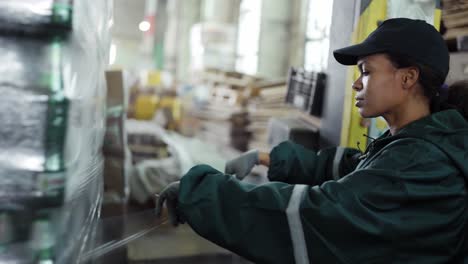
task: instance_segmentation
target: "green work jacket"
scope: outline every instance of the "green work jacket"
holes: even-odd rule
[[[179,213],[199,235],[256,263],[462,263],[467,254],[467,201],[466,180],[468,176],[468,123],[455,109],[436,113],[411,123],[394,135],[387,133],[373,141],[362,154],[354,150],[341,148],[327,149],[316,153],[290,142],[281,143],[270,153],[271,163],[268,176],[272,182],[258,186],[242,182],[207,165],[200,165],[193,168],[181,179],[179,197]]]

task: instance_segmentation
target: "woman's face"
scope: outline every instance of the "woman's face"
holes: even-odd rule
[[[356,100],[355,106],[359,108],[359,112],[361,116],[367,118],[371,117],[384,116],[392,112],[402,106],[407,95],[407,92],[403,88],[402,73],[399,69],[395,68],[385,54],[375,54],[359,59],[358,64],[360,72],[360,76],[353,84],[353,88],[356,92],[355,98]]]

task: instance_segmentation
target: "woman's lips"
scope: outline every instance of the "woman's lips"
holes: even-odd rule
[[[362,98],[354,98],[356,99],[355,106],[357,107],[361,107],[363,104],[364,99]]]

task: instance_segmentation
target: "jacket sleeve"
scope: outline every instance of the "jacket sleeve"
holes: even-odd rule
[[[425,263],[448,262],[441,259],[451,255],[457,247],[453,239],[465,226],[464,195],[454,195],[454,192],[464,193],[463,180],[456,182],[446,177],[455,173],[440,156],[426,154],[437,150],[413,146],[409,146],[395,146],[393,151],[384,152],[367,167],[353,172],[337,181],[328,181],[319,186],[295,185],[277,182],[256,186],[239,181],[230,175],[226,175],[206,165],[200,165],[191,169],[181,180],[179,198],[179,211],[188,223],[199,235],[256,263],[388,263],[389,258],[399,263]],[[430,252],[428,259],[420,258],[425,255],[421,251]]]
[[[336,147],[324,149],[318,152],[307,149],[301,145],[289,141],[285,141],[273,148],[270,154],[270,164],[268,172],[268,177],[270,181],[278,181],[293,184],[300,184],[317,185],[329,180],[336,180],[353,171],[357,166],[359,162],[358,157],[362,154],[358,150],[350,148]]]

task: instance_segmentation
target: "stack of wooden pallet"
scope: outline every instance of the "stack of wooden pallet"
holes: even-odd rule
[[[285,80],[279,80],[277,81],[271,81],[260,83],[250,89],[252,89],[251,94],[252,98],[249,102],[247,107],[250,124],[247,129],[252,133],[252,138],[249,145],[249,149],[258,149],[262,151],[269,151],[270,147],[268,143],[268,127],[270,118],[275,117],[281,117],[294,116],[298,115],[300,111],[293,107],[285,104],[287,89]]]
[[[468,0],[442,0],[443,7],[442,12],[442,19],[447,30],[444,36],[447,39],[453,39],[462,36],[468,36]]]
[[[251,133],[247,130],[248,120],[245,111],[245,107],[246,103],[249,98],[245,91],[254,83],[260,79],[239,73],[216,70],[211,69],[202,74],[202,85],[206,87],[209,91],[209,100],[203,105],[191,105],[185,115],[197,120],[199,128],[197,129],[196,136],[220,146],[229,146],[241,151],[247,151]]]
[[[198,120],[198,128],[195,135],[201,139],[219,146],[231,146],[232,139],[232,116],[237,115],[242,112],[242,108],[238,106],[230,106],[217,103],[210,103],[205,105],[192,108],[187,113],[190,117]]]

